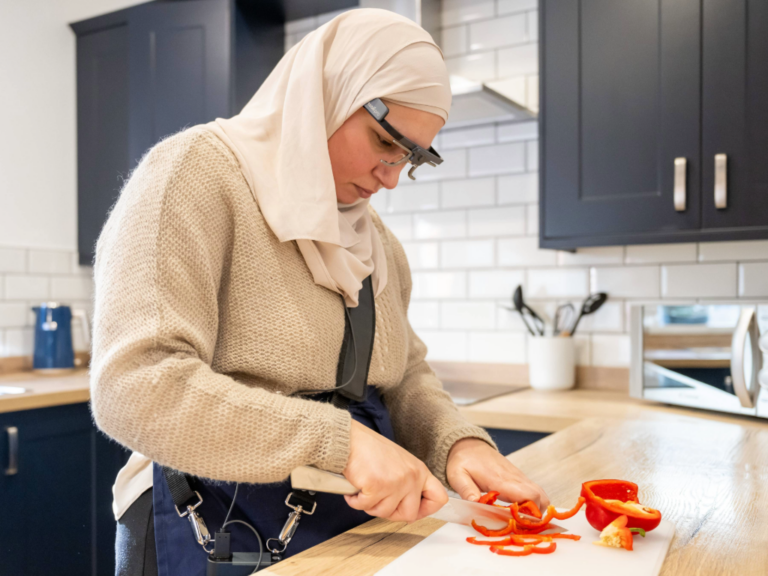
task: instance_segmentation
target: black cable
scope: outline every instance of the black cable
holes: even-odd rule
[[[346,316],[349,322],[350,331],[352,340],[352,344],[354,352],[354,367],[353,372],[348,381],[330,390],[301,390],[294,393],[296,395],[315,394],[327,392],[335,392],[351,384],[355,378],[358,366],[358,358],[356,342],[353,326],[350,315],[349,308],[344,305]],[[343,372],[343,366],[342,368],[342,374]]]
[[[236,523],[245,525],[247,527],[253,532],[257,539],[259,543],[259,559],[255,569],[251,574],[256,574],[260,567],[262,561],[263,553],[263,545],[261,537],[256,529],[250,524],[244,521],[240,520],[233,520],[226,522],[222,525],[221,530],[223,530],[228,524],[232,524]],[[234,497],[233,502],[234,504]]]
[[[236,486],[233,496],[232,501],[224,521],[224,525],[226,525],[228,521],[234,507],[238,492],[239,488],[239,483],[237,483]]]

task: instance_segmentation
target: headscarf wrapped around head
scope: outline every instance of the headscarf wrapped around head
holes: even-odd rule
[[[392,12],[376,9],[357,9],[342,14],[306,36],[285,55],[241,113],[230,119],[219,119],[207,125],[236,155],[245,178],[269,226],[281,242],[295,240],[317,284],[343,295],[348,306],[357,306],[362,281],[371,274],[375,295],[381,294],[387,279],[386,259],[381,241],[368,212],[369,199],[361,199],[349,205],[338,204],[327,142],[348,118],[371,99],[380,98],[447,118],[451,102],[448,76],[441,52],[427,32],[413,22]]]

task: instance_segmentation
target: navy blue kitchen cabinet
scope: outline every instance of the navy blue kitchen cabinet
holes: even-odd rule
[[[585,246],[768,238],[768,163],[764,162],[768,141],[768,109],[763,105],[768,97],[768,3],[761,0],[540,0],[540,26],[541,41],[540,238],[541,247],[570,249]]]
[[[500,453],[506,456],[531,444],[549,435],[549,433],[517,430],[512,430],[493,428],[485,428],[498,447]]]
[[[32,576],[40,574],[59,574],[65,576],[114,575],[115,524],[111,509],[111,487],[117,472],[127,460],[129,453],[103,436],[93,425],[87,403],[68,405],[0,414],[0,538],[0,576]],[[11,455],[11,439],[15,429],[18,436],[18,446]],[[17,471],[8,470],[9,465],[15,458]]]

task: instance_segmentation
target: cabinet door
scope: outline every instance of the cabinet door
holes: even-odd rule
[[[231,9],[229,0],[197,0],[193,1],[143,4],[130,10],[129,24],[130,46],[130,157],[133,166],[148,149],[161,139],[186,127],[208,122],[218,117],[229,117],[231,109]]]
[[[764,0],[703,0],[702,157],[702,225],[704,229],[739,228],[747,239],[750,231],[764,238],[768,227],[768,94],[768,3]],[[714,157],[718,154],[726,154],[726,204],[718,208],[715,199],[716,170]]]
[[[0,572],[2,576],[44,574],[85,575],[93,573],[93,546],[94,542],[92,489],[94,472],[92,454],[93,427],[87,405],[77,404],[0,415],[3,431],[7,425],[17,427],[19,436],[18,471],[14,476],[4,476],[0,484],[0,508],[2,515],[0,534],[3,550]],[[7,463],[7,448],[2,462]]]
[[[700,0],[542,0],[541,189],[541,246],[546,247],[571,247],[632,242],[664,241],[672,233],[700,228],[699,190],[700,90]],[[687,205],[684,211],[675,211],[673,195],[675,158],[687,159]]]
[[[129,169],[128,138],[128,28],[123,22],[115,26],[78,35],[77,46],[77,112],[78,134],[78,247],[81,265],[92,265],[95,245],[109,210],[116,200]]]

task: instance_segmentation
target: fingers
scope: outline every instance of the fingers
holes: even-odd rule
[[[463,500],[476,501],[481,497],[482,492],[470,475],[464,468],[451,479],[451,487],[460,495]]]
[[[443,486],[434,476],[430,474],[426,481],[424,490],[422,493],[418,510],[417,519],[423,518],[436,512],[446,504],[448,500],[447,492]]]

